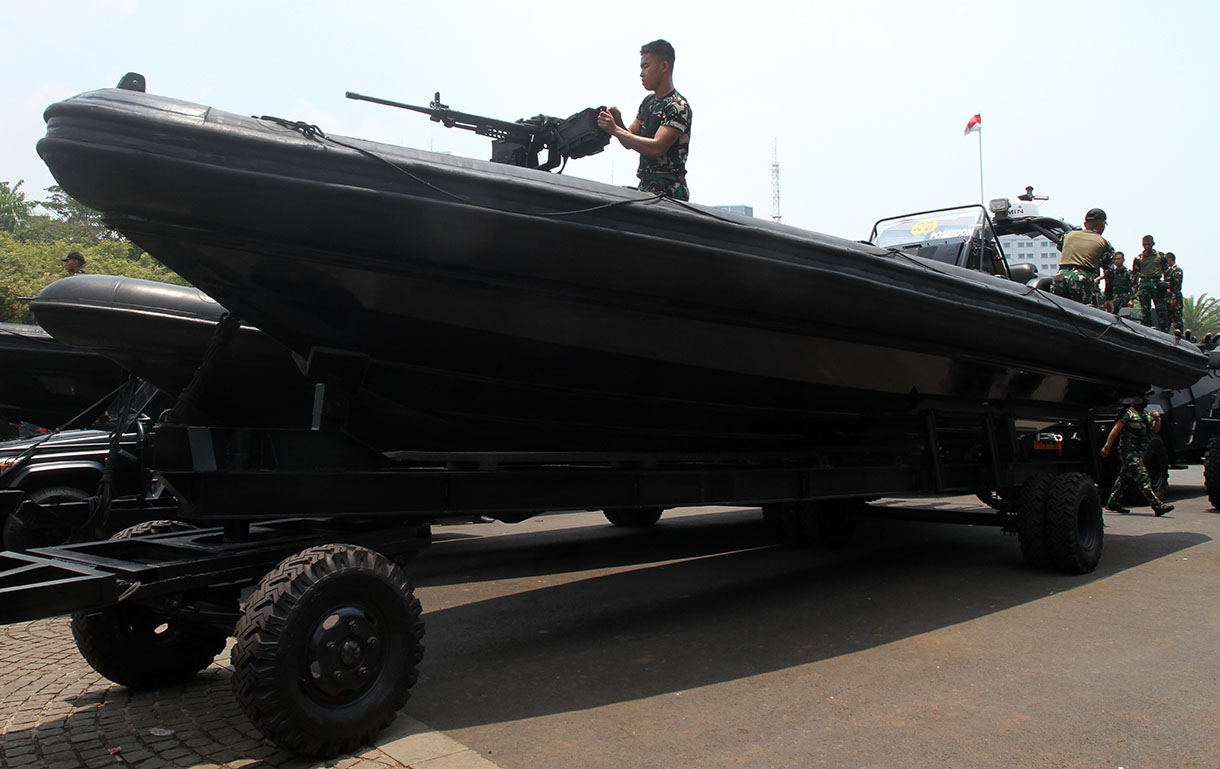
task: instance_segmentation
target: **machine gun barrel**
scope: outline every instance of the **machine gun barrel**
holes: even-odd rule
[[[493,139],[491,161],[545,171],[560,167],[568,158],[583,157],[600,152],[608,145],[610,136],[598,127],[597,117],[602,108],[587,108],[563,120],[545,114],[512,122],[455,111],[440,102],[440,92],[436,93],[428,108],[347,91],[345,97],[427,114],[431,120],[450,128],[461,128]],[[547,149],[548,157],[545,163],[539,163],[539,152]]]
[[[516,138],[521,141],[545,131],[543,127],[495,119],[452,110],[439,102],[439,91],[435,96],[433,103],[428,108],[347,91],[346,98],[374,103],[418,112],[429,115],[432,121],[441,123],[448,128],[458,128],[472,131],[479,135],[487,136],[494,139]]]

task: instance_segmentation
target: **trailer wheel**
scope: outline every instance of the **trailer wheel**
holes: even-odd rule
[[[664,508],[655,507],[653,508],[629,508],[607,509],[602,512],[608,522],[615,526],[631,528],[648,528],[656,524],[664,513]]]
[[[1213,508],[1220,509],[1220,435],[1212,437],[1209,441],[1204,459],[1204,481],[1209,501]]]
[[[423,655],[421,608],[409,580],[387,557],[357,546],[329,545],[311,548],[287,559],[266,575],[250,597],[236,629],[237,643],[232,653],[235,693],[248,717],[269,739],[287,750],[315,756],[331,756],[366,744],[394,719],[397,710],[407,701]]]
[[[1080,574],[1094,571],[1100,559],[1103,542],[1103,521],[1102,508],[1096,485],[1090,477],[1082,473],[1073,472],[1056,475],[1047,500],[1046,509],[1047,541],[1055,567],[1065,572]]]
[[[181,684],[191,680],[211,663],[227,644],[227,634],[215,629],[187,623],[178,617],[161,615],[134,603],[122,603],[99,611],[73,614],[71,621],[72,634],[82,656],[94,670],[111,681],[132,689],[151,689]],[[195,527],[177,521],[158,520],[141,523],[118,532],[110,539],[126,539],[138,535],[190,530]]]
[[[849,543],[855,531],[855,521],[851,514],[865,505],[864,500],[821,500],[796,503],[773,503],[762,506],[763,516],[773,528],[781,540],[795,544],[822,547],[839,547]]]
[[[1047,539],[1046,522],[1046,505],[1055,477],[1048,474],[1041,474],[1034,477],[1022,487],[1016,503],[1018,534],[1018,538],[1023,557],[1028,565],[1035,568],[1048,568],[1053,564]]]

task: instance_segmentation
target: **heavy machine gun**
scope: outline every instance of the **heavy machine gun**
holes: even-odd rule
[[[600,153],[607,145],[611,137],[597,125],[598,114],[604,107],[584,109],[565,119],[540,115],[511,122],[452,110],[440,101],[440,93],[436,92],[429,107],[421,107],[348,91],[345,97],[423,113],[448,128],[461,128],[492,139],[492,162],[501,163],[546,171],[565,165],[569,158],[578,158]],[[547,149],[547,161],[540,165],[539,156],[542,149]]]

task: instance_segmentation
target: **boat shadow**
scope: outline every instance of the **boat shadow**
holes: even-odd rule
[[[419,680],[403,712],[441,731],[565,713],[743,679],[857,652],[998,612],[1060,592],[1082,588],[1126,570],[1210,540],[1193,532],[1108,535],[1102,565],[1092,574],[1078,577],[1030,570],[1023,563],[1015,541],[991,528],[870,519],[861,521],[856,545],[834,552],[771,544],[770,530],[754,510],[683,516],[643,532],[596,526],[504,535],[479,549],[477,536],[456,537],[409,566],[424,604],[427,648]],[[102,745],[124,746],[125,758],[172,762],[196,756],[206,764],[320,769],[344,758],[316,761],[294,757],[267,744],[241,711],[230,690],[232,675],[226,654],[189,685],[138,693],[105,683],[80,695],[63,697],[72,713],[3,732],[5,748],[82,739],[89,732]],[[385,756],[374,747],[356,756],[373,760]],[[156,726],[171,733],[160,736],[150,733]],[[81,678],[90,675],[80,660]],[[466,546],[483,555],[460,552]]]
[[[428,650],[407,713],[441,731],[576,711],[732,681],[857,652],[977,618],[1088,584],[1209,540],[1207,536],[1190,532],[1108,536],[1102,564],[1095,573],[1076,577],[1026,568],[1015,540],[989,528],[896,521],[861,521],[857,547],[831,552],[761,544],[769,530],[760,519],[716,522],[713,515],[679,537],[646,542],[623,538],[616,549],[583,551],[580,572],[570,575],[572,555],[547,547],[522,550],[522,560],[493,565],[495,579],[519,579],[529,587],[457,605],[428,608],[433,593],[447,590],[424,576],[423,587]],[[616,556],[619,569],[600,574]]]

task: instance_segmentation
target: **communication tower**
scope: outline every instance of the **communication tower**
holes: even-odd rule
[[[772,208],[772,219],[777,223],[781,222],[780,191],[780,174],[777,151],[777,139],[773,139],[773,158],[771,166]]]

